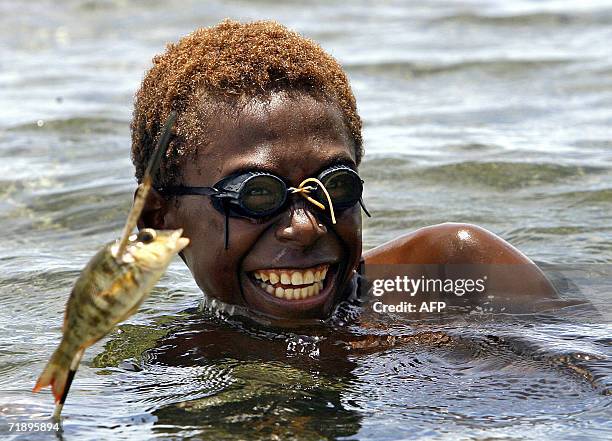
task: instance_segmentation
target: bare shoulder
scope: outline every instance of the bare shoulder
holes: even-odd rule
[[[364,253],[363,257],[366,265],[426,265],[430,267],[437,264],[446,275],[453,273],[455,277],[467,277],[473,274],[461,274],[461,272],[482,271],[486,268],[492,291],[503,294],[506,299],[549,299],[558,297],[556,290],[542,271],[533,261],[515,247],[497,235],[479,226],[463,223],[445,223],[426,227],[401,236]]]
[[[534,264],[530,259],[509,243],[493,233],[481,227],[472,224],[451,222],[425,227],[399,237],[365,252],[363,256],[367,264],[467,264],[471,263],[494,264]]]

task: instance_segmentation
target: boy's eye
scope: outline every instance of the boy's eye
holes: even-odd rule
[[[249,189],[247,196],[260,196],[269,195],[270,193],[268,189],[264,188],[251,188],[253,189]]]
[[[282,181],[265,176],[261,176],[250,180],[242,191],[241,200],[244,207],[254,212],[263,212],[272,210],[281,204],[284,196],[284,190]]]
[[[343,199],[352,196],[354,184],[355,184],[353,177],[351,175],[340,173],[331,176],[324,184],[329,193],[332,198],[338,198]]]

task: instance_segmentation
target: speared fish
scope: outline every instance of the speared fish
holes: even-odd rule
[[[128,217],[120,239],[107,244],[91,259],[78,278],[67,302],[63,326],[63,336],[60,344],[53,354],[33,389],[34,393],[51,384],[56,404],[54,419],[59,418],[84,350],[105,336],[120,322],[134,314],[166,269],[173,257],[189,244],[189,239],[182,237],[182,229],[172,230],[157,230],[146,228],[135,234],[131,234],[136,225],[157,171],[168,144],[172,127],[176,119],[176,112],[172,111],[168,117],[154,153],[149,162]]]

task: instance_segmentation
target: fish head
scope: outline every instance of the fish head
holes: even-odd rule
[[[124,261],[132,261],[136,264],[143,267],[154,269],[166,267],[174,256],[189,244],[189,239],[182,236],[183,229],[169,230],[157,230],[149,228],[144,228],[137,233],[130,236]]]

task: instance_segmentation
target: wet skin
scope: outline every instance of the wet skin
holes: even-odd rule
[[[191,243],[181,254],[197,283],[204,292],[227,303],[241,305],[271,317],[287,319],[326,317],[340,300],[361,256],[361,216],[359,205],[336,213],[337,222],[334,226],[327,215],[298,195],[289,195],[290,202],[284,211],[272,217],[257,221],[240,218],[229,218],[229,249],[224,249],[224,216],[212,206],[211,198],[199,196],[163,197],[152,191],[139,225],[165,229],[180,224]],[[304,179],[316,176],[329,166],[341,163],[356,168],[354,148],[345,128],[340,111],[335,105],[316,100],[306,95],[290,96],[278,92],[268,101],[253,100],[237,114],[221,111],[206,126],[207,133],[216,133],[208,145],[200,146],[198,156],[184,162],[182,170],[182,186],[211,186],[236,171],[257,170],[273,173],[295,187]],[[253,276],[254,271],[272,269],[296,270],[315,267],[323,264],[330,267],[322,292],[306,299],[289,300],[271,295],[257,285]]]
[[[322,318],[328,317],[335,305],[347,296],[347,288],[361,257],[361,215],[359,205],[336,214],[337,224],[333,225],[325,213],[298,195],[289,195],[290,203],[283,212],[259,221],[237,218],[229,219],[229,249],[224,249],[224,216],[213,207],[209,197],[199,196],[164,197],[152,190],[138,226],[162,229],[183,228],[185,237],[190,238],[190,244],[181,254],[199,286],[207,295],[231,304],[242,305],[267,316],[281,319]],[[211,112],[209,102],[203,115],[215,114],[214,118],[202,116],[201,129],[210,135],[197,148],[197,155],[182,162],[182,186],[212,186],[223,178],[238,171],[261,170],[275,174],[294,186],[334,164],[343,163],[356,168],[354,149],[337,106],[302,94],[275,93],[269,100],[252,100],[238,112],[226,112],[222,103],[217,111]],[[518,301],[523,302],[524,296],[549,298],[555,296],[554,289],[537,266],[510,244],[484,229],[469,224],[442,224],[421,229],[368,251],[362,256],[367,264],[448,264],[459,263],[518,264],[515,271],[497,279],[497,288],[505,292],[516,292]],[[296,270],[314,267],[323,264],[330,265],[321,293],[305,299],[289,300],[270,295],[258,285],[253,276],[255,271],[270,269]]]

